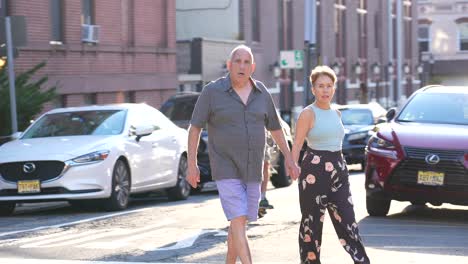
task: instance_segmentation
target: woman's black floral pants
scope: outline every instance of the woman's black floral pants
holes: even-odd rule
[[[320,263],[320,251],[325,210],[328,210],[330,216],[336,232],[343,247],[350,255],[355,263],[370,263],[360,236],[355,218],[348,177],[349,176],[346,164],[340,151],[334,152],[329,151],[315,150],[308,148],[301,163],[301,174],[299,180],[299,189],[300,205],[302,216],[299,232],[299,240],[301,263],[307,264]]]

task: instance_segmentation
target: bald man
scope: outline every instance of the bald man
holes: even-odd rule
[[[287,169],[291,175],[299,175],[299,168],[293,160],[279,121],[274,102],[268,90],[263,83],[252,78],[255,67],[254,59],[251,49],[243,44],[233,49],[227,61],[228,75],[210,83],[204,87],[194,109],[189,129],[188,148],[188,164],[187,181],[195,188],[200,179],[200,175],[196,157],[201,129],[207,125],[209,137],[208,147],[213,178],[216,182],[222,207],[226,217],[230,223],[228,235],[228,249],[226,263],[235,263],[238,256],[243,264],[252,263],[252,258],[246,234],[246,223],[257,220],[260,195],[265,144],[265,128],[269,131],[285,156]]]

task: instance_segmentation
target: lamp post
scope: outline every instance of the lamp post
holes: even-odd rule
[[[377,62],[375,62],[372,66],[372,72],[373,72],[376,84],[375,90],[376,100],[377,102],[379,99],[379,94],[380,96],[379,90],[379,86],[380,78],[381,68],[379,63]],[[371,101],[372,99],[372,94],[371,96]]]
[[[281,70],[278,62],[275,62],[275,63],[271,65],[271,70],[273,71],[273,75],[275,79],[278,79],[279,78],[281,74]]]
[[[357,61],[354,65],[354,71],[356,76],[359,81],[360,97],[360,103],[367,103],[367,88],[365,82],[361,82],[362,67],[360,63],[358,62]]]
[[[424,70],[424,66],[421,62],[420,64],[418,64],[416,68],[419,78],[421,86],[422,88],[424,85],[423,79],[422,75]]]
[[[431,53],[429,56],[429,62],[430,66],[429,73],[429,79],[432,84],[433,76],[433,68],[435,61],[433,54]]]
[[[340,88],[340,73],[341,67],[340,63],[336,62],[332,65],[332,68],[335,73],[337,77],[337,82],[336,86],[337,92],[337,100],[338,104],[341,104],[343,100],[342,99],[342,92]]]
[[[410,67],[408,63],[406,61],[403,66],[403,71],[405,76],[406,82],[406,96],[408,97],[411,93],[410,84],[411,86],[410,72]]]
[[[390,89],[393,89],[393,79],[394,67],[392,62],[389,62],[387,65],[386,74],[387,72],[388,87],[386,90],[385,99],[386,97],[386,107],[389,107],[389,97],[392,97],[393,93],[394,92]],[[393,101],[393,98],[392,99]]]

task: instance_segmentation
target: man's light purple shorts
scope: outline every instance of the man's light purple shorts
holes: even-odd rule
[[[229,221],[240,216],[247,216],[248,221],[251,222],[256,221],[258,217],[258,212],[260,196],[261,191],[260,190],[261,182],[251,182],[245,183],[239,179],[224,179],[222,180],[217,180],[216,182],[220,199],[225,215]]]

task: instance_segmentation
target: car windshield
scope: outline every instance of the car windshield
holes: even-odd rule
[[[23,139],[48,137],[67,136],[90,135],[116,135],[122,133],[124,127],[126,112],[125,110],[101,110],[97,111],[82,111],[48,114],[40,119],[24,134]]]
[[[342,116],[342,121],[344,125],[371,125],[375,122],[373,122],[373,117],[371,111],[366,109],[354,109],[349,108],[345,109],[340,109]]]
[[[448,93],[420,93],[415,96],[403,109],[396,121],[405,122],[436,123],[445,124],[468,125],[468,95],[464,94]]]

